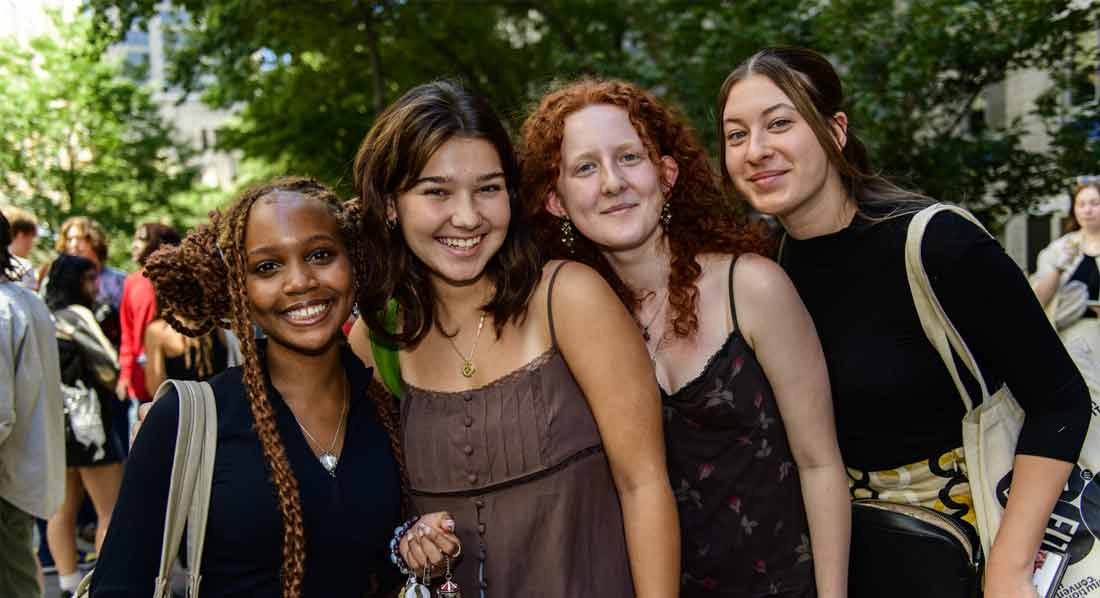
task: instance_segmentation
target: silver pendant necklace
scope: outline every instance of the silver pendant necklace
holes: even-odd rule
[[[292,415],[305,435],[321,452],[317,457],[324,469],[333,477],[335,477],[335,470],[338,464],[338,457],[336,454],[336,448],[342,427],[350,401],[349,396],[348,383],[345,378],[344,391],[344,399],[341,413],[337,428],[330,444],[328,450],[324,450],[321,444],[306,428],[298,418],[293,409],[291,409]]]

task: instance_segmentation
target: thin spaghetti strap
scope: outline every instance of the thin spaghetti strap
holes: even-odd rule
[[[738,327],[734,297],[734,269],[740,255],[735,255],[731,260],[728,277],[729,298],[730,312],[731,319],[733,323],[733,330],[736,331]]]
[[[556,348],[557,345],[555,329],[553,321],[552,302],[551,302],[553,290],[556,278],[562,268],[568,261],[563,260],[554,270],[550,279],[547,292],[547,314],[552,344],[552,348]]]

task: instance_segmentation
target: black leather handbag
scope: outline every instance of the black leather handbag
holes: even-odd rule
[[[874,499],[861,499],[853,502],[849,581],[849,598],[974,598],[981,595],[981,545],[974,528],[929,508]]]

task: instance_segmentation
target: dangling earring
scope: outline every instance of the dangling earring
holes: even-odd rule
[[[660,217],[661,222],[663,227],[667,229],[670,223],[672,216],[670,204],[671,204],[671,200],[666,200],[662,207]]]
[[[395,218],[391,220],[390,219],[386,219],[385,223],[387,228],[392,231],[393,230],[397,227],[397,219]]]
[[[561,225],[561,241],[572,253],[575,238],[571,221],[567,218],[563,218]]]

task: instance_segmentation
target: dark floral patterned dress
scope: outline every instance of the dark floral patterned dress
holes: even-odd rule
[[[678,503],[682,540],[682,596],[759,597],[768,596],[813,597],[816,593],[808,528],[798,475],[772,390],[754,354],[738,330],[733,331],[699,376],[671,395],[662,392],[670,479]],[[730,293],[731,313],[734,304],[731,284]]]

